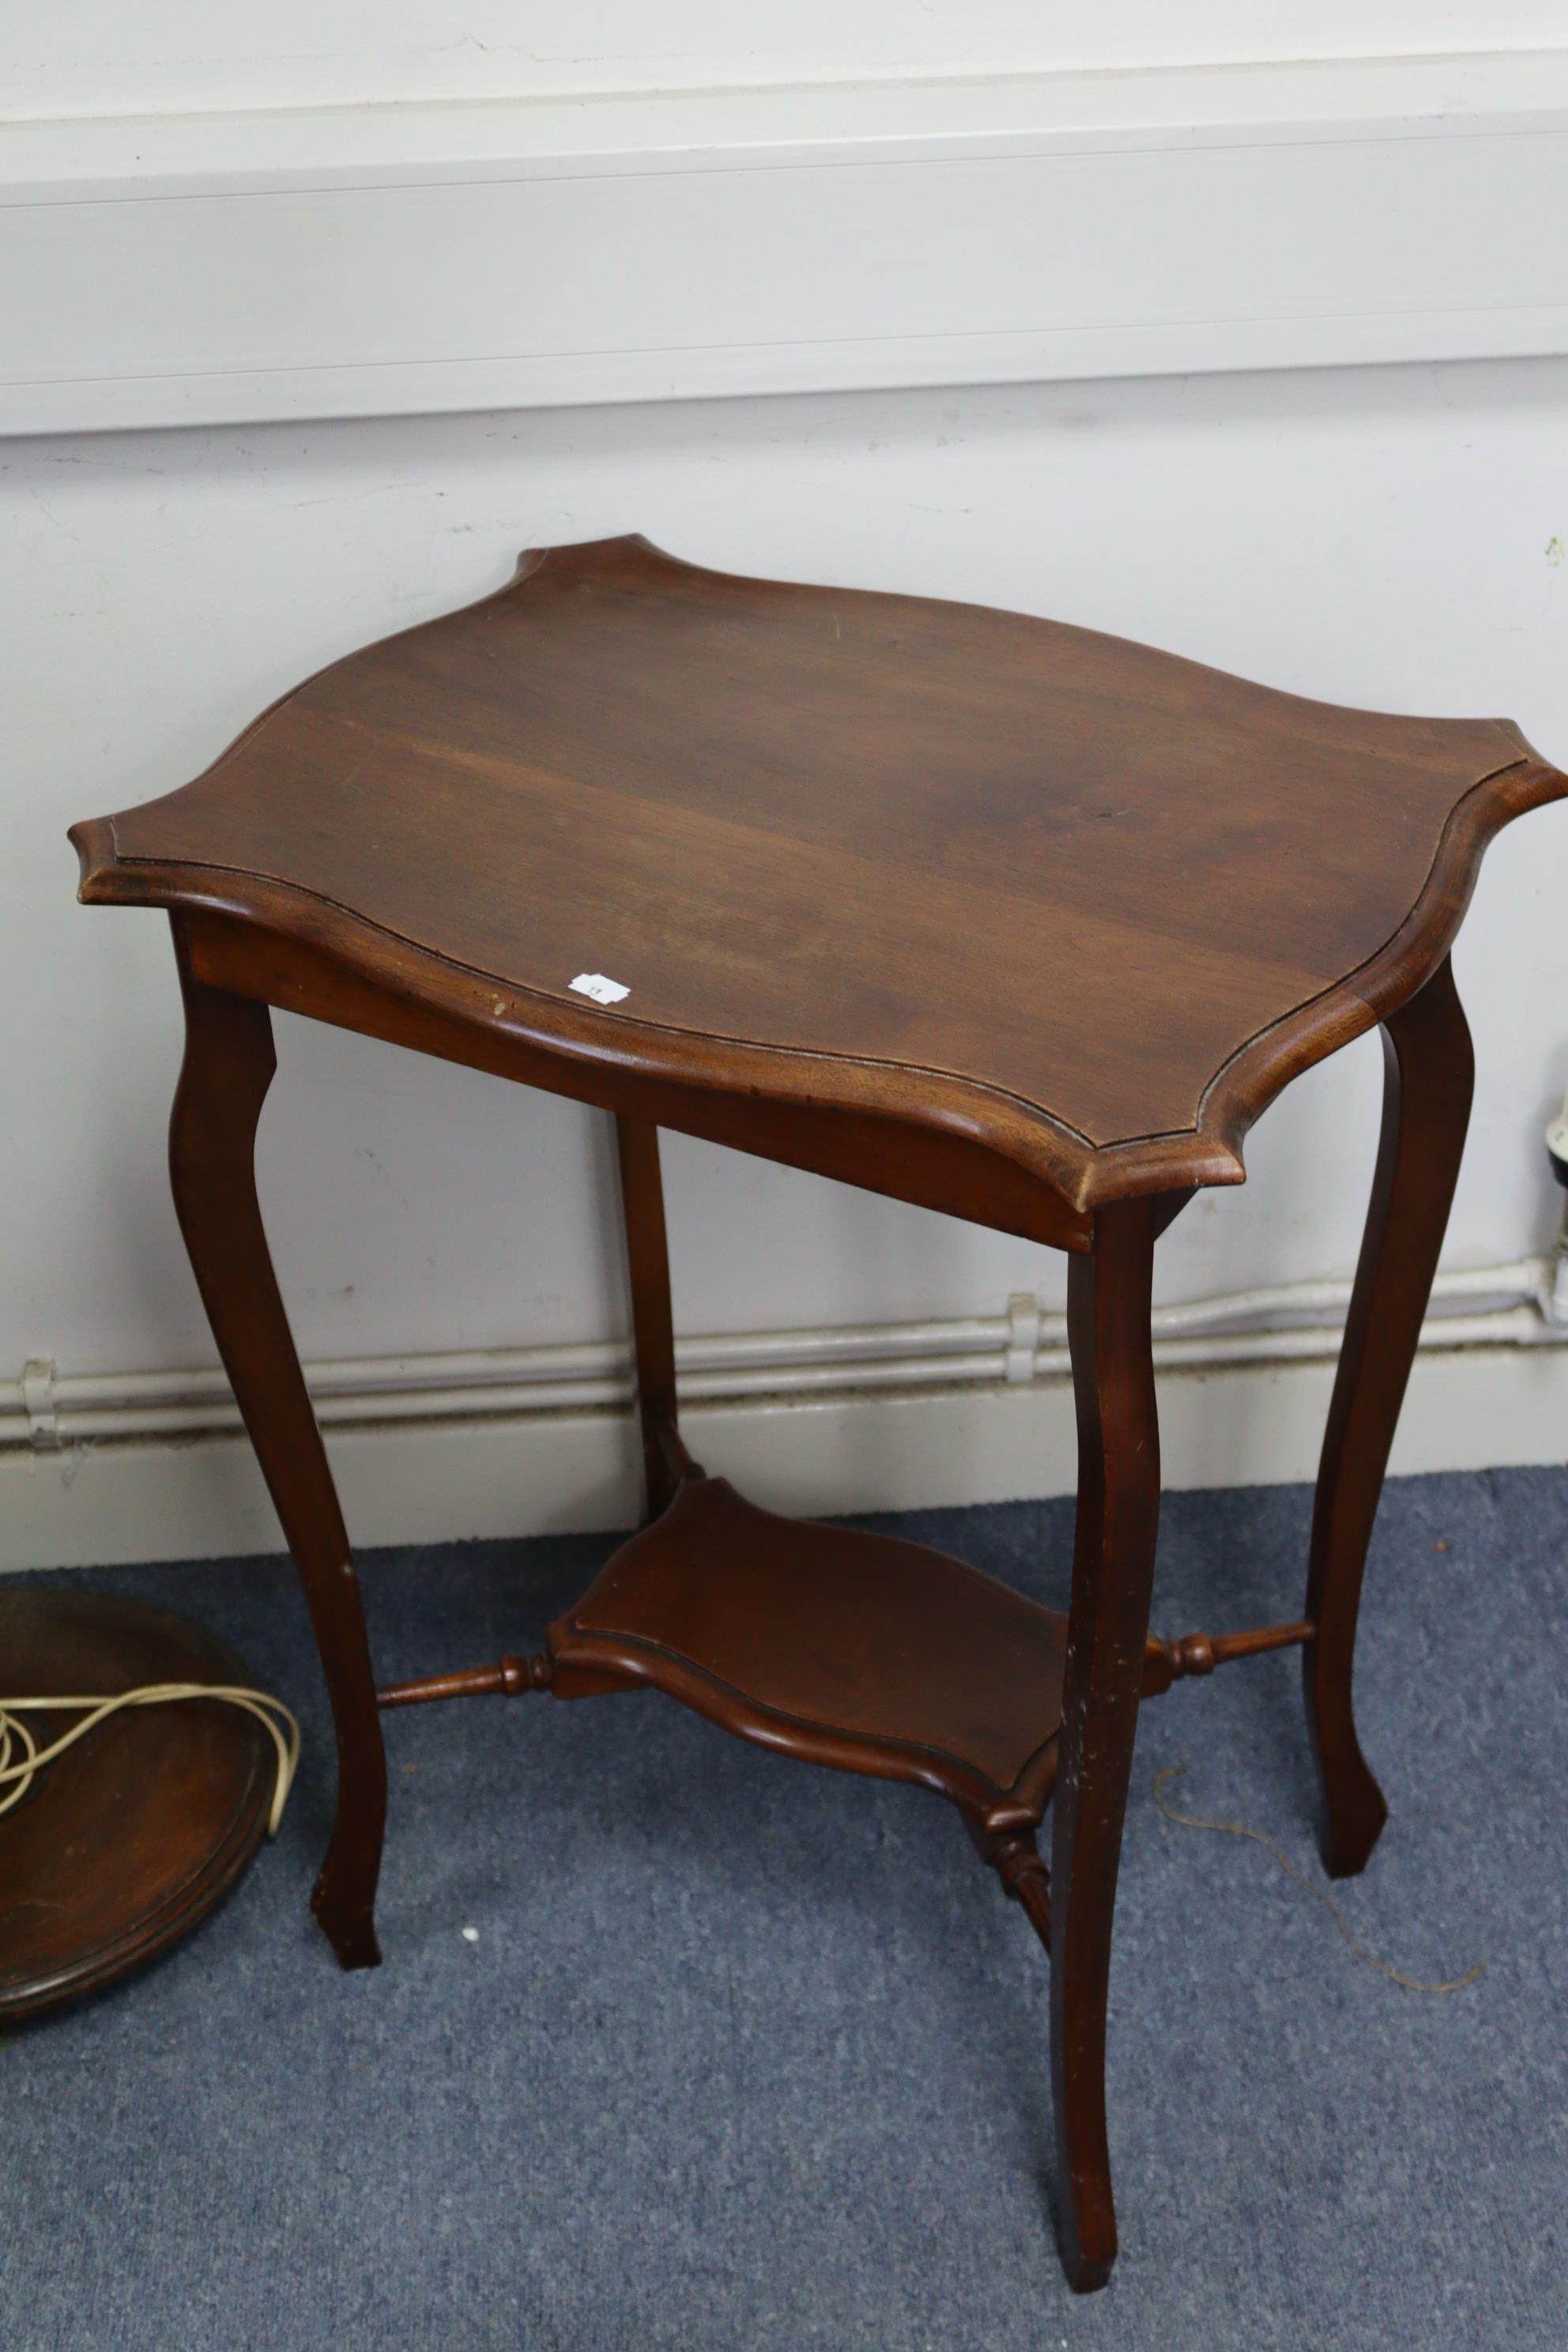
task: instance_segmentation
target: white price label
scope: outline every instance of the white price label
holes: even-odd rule
[[[618,1003],[627,997],[630,992],[628,987],[601,973],[580,973],[569,982],[570,988],[601,1004],[608,1005]]]

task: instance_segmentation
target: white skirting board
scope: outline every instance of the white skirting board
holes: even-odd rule
[[[1070,1382],[1059,1373],[1026,1384],[963,1384],[801,1399],[741,1399],[692,1406],[682,1416],[689,1443],[710,1469],[730,1475],[756,1502],[810,1516],[1069,1494],[1077,1475]],[[630,1527],[637,1513],[639,1474],[630,1414],[610,1408],[330,1428],[327,1442],[356,1547]],[[171,1442],[120,1442],[44,1452],[17,1446],[0,1454],[0,1568],[98,1564],[267,1553],[280,1549],[280,1535],[247,1443],[225,1434]],[[1508,1345],[1423,1349],[1414,1370],[1391,1465],[1395,1474],[1568,1461],[1568,1348]],[[1172,1489],[1302,1480],[1313,1476],[1334,1368],[1331,1358],[1169,1370],[1159,1380],[1163,1473]]]

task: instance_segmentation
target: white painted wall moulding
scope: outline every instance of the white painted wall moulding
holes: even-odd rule
[[[0,429],[14,434],[756,394],[1550,353],[1568,348],[1568,52],[1545,52],[501,102],[16,124],[0,130]]]
[[[987,1501],[1071,1492],[1077,1454],[1064,1326],[1021,1294],[1007,1313],[928,1323],[691,1339],[678,1350],[684,1421],[699,1454],[774,1507],[817,1514]],[[624,1527],[636,1514],[638,1475],[626,1347],[605,1343],[458,1355],[427,1354],[306,1367],[358,1545]],[[0,1570],[274,1551],[281,1537],[220,1371],[58,1376],[42,1360],[0,1389]],[[1312,1476],[1350,1286],[1333,1281],[1283,1286],[1155,1310],[1163,1477],[1171,1487],[1265,1483]],[[1568,1328],[1551,1321],[1552,1261],[1439,1274],[1394,1460],[1405,1472],[1563,1460],[1568,1436]]]

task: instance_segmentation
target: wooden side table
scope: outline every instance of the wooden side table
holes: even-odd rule
[[[653,1685],[755,1742],[841,1769],[922,1782],[949,1798],[1049,1949],[1061,2249],[1076,2288],[1102,2285],[1117,2249],[1102,2094],[1107,1979],[1121,1835],[1139,1701],[1229,1657],[1299,1643],[1333,1874],[1363,1868],[1386,1811],[1355,1736],[1351,1672],[1363,1558],[1467,1130],[1472,1055],[1447,957],[1487,841],[1505,821],[1568,791],[1509,722],[1385,718],[1301,700],[1108,637],[982,608],[721,576],[627,539],[529,554],[500,595],[342,660],[273,706],[198,782],[142,808],[74,827],[85,898],[170,910],[189,1030],[170,1144],[175,1203],[209,1318],[304,1584],[336,1716],[340,1799],[314,1908],[343,1966],[370,1965],[386,1785],[375,1688],[347,1536],[268,1256],[253,1181],[253,1135],[274,1066],[270,1004],[599,1105],[616,1115],[629,1249],[649,1518],[533,1654],[380,1693],[382,1705],[489,1689],[573,1696]],[[1065,1249],[1081,1467],[1069,1612],[1064,1620],[969,1567],[911,1544],[792,1522],[756,1509],[695,1464],[679,1437],[657,1128],[662,1124]],[[1241,1182],[1244,1134],[1289,1077],[1381,1021],[1387,1086],[1376,1181],[1322,1457],[1303,1619],[1250,1633],[1162,1643],[1148,1635],[1160,1478],[1149,1318],[1154,1241],[1200,1186]],[[1055,1794],[1049,1876],[1035,1835]]]

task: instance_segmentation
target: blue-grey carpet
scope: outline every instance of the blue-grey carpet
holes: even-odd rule
[[[16,2032],[0,2054],[0,2343],[7,2352],[1374,2352],[1568,2344],[1568,1972],[1563,1822],[1568,1764],[1568,1472],[1525,1472],[1409,1480],[1388,1490],[1363,1612],[1360,1720],[1393,1817],[1367,1874],[1338,1893],[1359,1936],[1415,1976],[1449,1978],[1485,1954],[1485,1979],[1446,1999],[1402,1990],[1352,1957],[1327,1915],[1253,1844],[1171,1825],[1151,1799],[1155,1769],[1184,1761],[1182,1804],[1260,1826],[1320,1885],[1294,1655],[1235,1666],[1145,1709],[1126,1837],[1113,1980],[1109,2095],[1123,2249],[1110,2289],[1086,2301],[1067,2293],[1052,2243],[1045,1958],[940,1799],[773,1759],[653,1696],[588,1704],[472,1702],[390,1718],[393,1797],[378,1972],[341,1976],[305,1908],[328,1818],[330,1772],[312,1650],[287,1566],[271,1560],[118,1572],[103,1580],[177,1605],[221,1632],[307,1718],[307,1759],[282,1836],[197,1935],[137,1979]],[[577,1538],[389,1551],[363,1564],[378,1667],[390,1675],[479,1662],[530,1643],[605,1557],[605,1542]],[[1279,1488],[1174,1496],[1165,1504],[1156,1626],[1172,1633],[1296,1613],[1310,1498]],[[1064,1591],[1071,1509],[1057,1503],[929,1513],[881,1523],[969,1556],[1047,1599]]]

